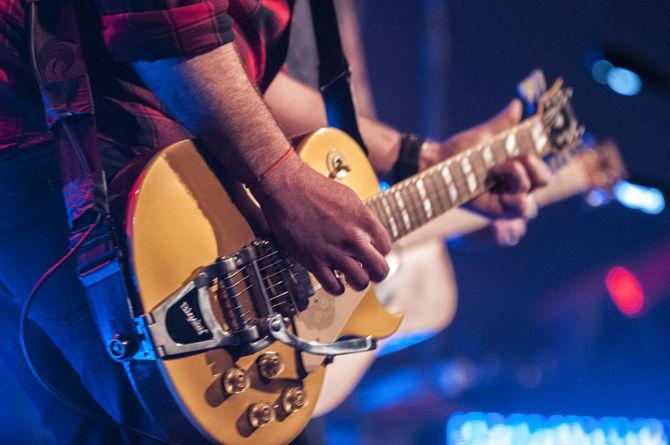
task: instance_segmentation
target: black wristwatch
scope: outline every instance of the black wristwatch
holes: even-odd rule
[[[418,135],[410,133],[404,133],[401,135],[399,155],[391,171],[391,178],[394,183],[401,181],[415,174],[419,171],[419,158],[425,139]]]

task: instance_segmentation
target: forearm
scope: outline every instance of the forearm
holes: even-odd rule
[[[288,142],[256,89],[246,75],[233,45],[227,44],[211,51],[191,58],[175,58],[135,63],[134,67],[148,86],[167,107],[170,112],[210,151],[225,165],[234,165],[233,174],[242,182],[252,182],[287,150]]]
[[[295,136],[317,130],[319,128],[327,126],[327,122],[324,104],[320,93],[312,88],[281,73],[273,82],[264,97],[274,116],[286,135]],[[358,121],[359,129],[369,151],[369,159],[377,173],[383,176],[390,172],[398,156],[401,134],[390,127],[372,118],[365,117],[358,115]]]

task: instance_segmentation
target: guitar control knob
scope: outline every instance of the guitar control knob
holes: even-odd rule
[[[257,364],[259,373],[264,379],[269,380],[276,377],[283,372],[284,368],[284,364],[279,353],[275,352],[266,352],[259,356],[257,360]]]
[[[285,389],[282,394],[281,399],[281,405],[284,411],[289,414],[299,410],[305,406],[307,401],[307,396],[305,391],[302,387],[294,386]]]
[[[247,413],[248,420],[251,426],[256,429],[262,427],[275,420],[275,409],[270,403],[266,402],[259,402],[253,404],[249,406]]]
[[[224,391],[227,395],[232,395],[244,392],[246,390],[250,387],[250,378],[247,372],[240,368],[229,368],[224,374],[222,380],[222,384]]]

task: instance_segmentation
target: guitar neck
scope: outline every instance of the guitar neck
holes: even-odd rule
[[[368,199],[366,203],[384,225],[394,241],[398,240],[436,218],[445,212],[466,203],[487,191],[495,184],[491,181],[490,170],[512,158],[531,153],[543,157],[551,153],[547,131],[540,119],[535,116],[499,135],[489,142],[475,146],[431,167],[420,173],[396,184],[387,190]]]
[[[486,217],[461,209],[452,209],[424,226],[408,235],[401,240],[400,245],[407,247],[432,239],[441,238],[451,238],[468,234],[481,229],[489,225],[491,221]],[[532,195],[539,207],[545,207],[555,203],[585,192],[593,187],[583,161],[579,156],[572,159],[555,173],[548,186],[535,191]]]

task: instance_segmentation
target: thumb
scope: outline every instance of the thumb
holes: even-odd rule
[[[490,134],[494,135],[514,126],[520,122],[522,115],[522,105],[520,99],[513,99],[508,105],[495,116],[483,125]]]

